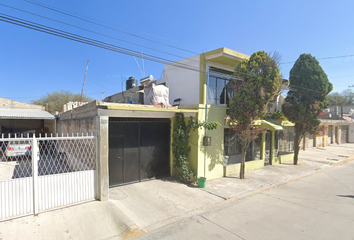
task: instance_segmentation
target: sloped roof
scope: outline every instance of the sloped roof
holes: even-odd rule
[[[55,119],[55,116],[51,114],[48,112],[42,110],[28,109],[0,109],[0,119]]]

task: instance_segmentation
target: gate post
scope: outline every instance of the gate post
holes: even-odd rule
[[[98,197],[100,201],[105,201],[109,200],[109,182],[108,159],[108,139],[109,133],[108,129],[109,125],[109,120],[108,116],[97,116],[96,118],[98,149],[97,147],[98,159],[97,171],[98,173]]]
[[[38,167],[39,153],[38,149],[37,140],[35,139],[35,135],[33,135],[32,142],[32,170],[33,188],[33,206],[34,214],[37,215],[38,213],[39,206],[38,199]]]

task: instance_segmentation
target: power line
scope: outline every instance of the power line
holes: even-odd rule
[[[71,40],[89,45],[124,54],[137,57],[140,57],[140,52],[126,48],[121,47],[111,44],[82,36],[40,24],[23,19],[14,17],[9,15],[0,13],[0,21],[9,23],[27,28],[38,31],[53,35]],[[182,68],[193,71],[202,72],[207,74],[207,72],[195,67],[182,63],[178,62],[174,62],[170,60],[152,55],[149,54],[145,54],[145,59],[156,62],[164,64],[168,64],[172,66]],[[224,77],[230,77],[223,74],[218,74],[219,76]],[[230,79],[243,80],[232,76]]]
[[[84,28],[71,24],[54,19],[38,14],[34,13],[24,10],[10,6],[3,4],[0,3],[0,5],[14,9],[20,11],[33,15],[50,20],[73,27],[86,31],[94,33],[103,36],[117,40],[131,44],[142,47],[159,52],[166,54],[184,59],[187,58],[182,56],[155,49],[153,48],[138,44],[128,41],[117,38],[104,34]],[[25,1],[33,4],[38,5],[35,1],[23,0]],[[189,58],[189,61],[198,62],[199,64],[199,61]],[[229,76],[223,75],[221,76],[224,78],[230,78]],[[232,77],[232,79],[239,80],[238,78]],[[43,5],[42,3],[43,7],[47,8],[44,3]],[[171,62],[177,62],[175,61],[167,60]],[[51,10],[55,9],[53,8],[55,7],[51,7],[54,9],[49,9]],[[70,16],[73,14],[69,14]],[[194,53],[197,54],[199,53]],[[225,62],[227,61],[222,61]],[[188,64],[183,64],[186,65]],[[248,75],[250,74],[245,74]]]
[[[114,28],[107,26],[103,24],[98,23],[94,21],[89,20],[82,17],[77,16],[73,14],[67,13],[67,12],[63,10],[59,10],[59,9],[48,5],[37,2],[36,1],[24,0],[25,1],[32,4],[48,9],[52,11],[58,12],[65,15],[84,21],[103,27],[116,31],[135,37],[145,40],[163,45],[169,47],[183,51],[195,54],[200,54],[198,53],[181,48],[171,45],[167,44],[157,41],[131,33]]]
[[[73,14],[68,13],[68,11],[62,10],[58,8],[56,8],[47,4],[40,3],[35,1],[28,0],[24,0],[24,1],[50,10],[58,12],[65,15],[85,21],[93,24],[107,28],[113,30],[129,35],[146,40],[160,44],[173,48],[187,52],[199,55],[199,53],[180,48],[175,46],[166,44],[143,37],[136,34],[131,33],[114,28],[112,28],[106,25],[100,24],[94,21],[88,20],[88,18],[84,16],[83,17],[79,17]],[[334,59],[343,58],[354,57],[354,53],[353,55],[334,56],[319,58],[315,58],[318,60]],[[152,50],[161,52],[162,51],[154,49],[148,47],[123,40],[114,38],[114,39],[130,43],[136,45],[144,47]],[[166,52],[162,52],[163,53],[182,58],[185,58],[181,56],[172,54]],[[294,63],[297,61],[293,61],[289,62],[282,62],[279,64],[287,64]],[[85,29],[85,30],[93,32],[93,31]],[[55,21],[57,20],[52,20]],[[111,36],[106,36],[109,37]]]
[[[0,3],[2,6],[13,9],[19,11],[36,16],[46,19],[63,24],[69,26],[79,29],[89,32],[106,37],[113,39],[130,44],[148,49],[162,53],[180,58],[186,58],[186,57],[170,53],[153,48],[143,45],[139,44],[129,41],[118,38],[108,35],[104,34],[91,30],[81,27],[71,24],[61,21],[51,18],[38,14],[21,9],[4,4]]]
[[[95,84],[108,90],[111,90],[112,92],[112,89],[106,87],[100,84],[99,84],[96,82],[92,80],[90,79],[92,78],[87,78],[89,81],[95,83]]]
[[[53,28],[26,20],[3,14],[3,16],[0,15],[0,20],[6,22],[38,31],[53,35],[75,41],[113,51],[136,57],[140,57],[140,52],[110,44],[104,42],[89,38],[79,35],[68,32]],[[206,73],[208,72],[202,71],[198,68],[193,67],[189,65],[177,62],[174,62],[170,60],[152,55],[146,54],[148,60],[149,60],[164,64],[168,64],[177,67],[184,68],[190,70]],[[337,58],[350,57],[354,56],[354,55],[345,55],[343,56],[339,56],[319,58],[320,59],[332,59]],[[224,74],[218,74],[221,77],[225,78],[225,77],[238,80],[243,80],[238,78],[227,76]],[[39,15],[38,14],[30,13],[35,15],[43,17],[48,19],[62,23],[62,22]],[[0,5],[7,6],[3,4],[0,3]],[[28,13],[28,11],[20,10]],[[85,30],[93,32],[93,31],[85,29]],[[69,25],[74,26],[74,25],[63,23]],[[216,74],[213,73],[214,77]],[[296,85],[292,87],[297,87]]]
[[[353,55],[349,55],[335,56],[326,57],[318,58],[314,58],[317,60],[321,60],[334,59],[343,58],[354,57],[354,53]],[[288,64],[298,62],[296,61],[292,61],[290,62],[283,62],[279,64]],[[308,61],[310,60],[306,60],[304,61]]]

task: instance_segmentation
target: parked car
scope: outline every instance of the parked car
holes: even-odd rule
[[[28,140],[10,140],[7,145],[5,152],[6,157],[12,159],[10,158],[16,157],[27,156],[31,155],[31,142]]]

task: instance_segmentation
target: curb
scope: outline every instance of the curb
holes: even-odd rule
[[[251,190],[241,192],[231,197],[225,198],[227,197],[220,196],[210,191],[203,189],[198,189],[210,194],[215,195],[223,199],[224,201],[212,204],[206,207],[195,209],[187,214],[176,216],[154,224],[143,229],[139,228],[135,229],[134,228],[131,234],[129,233],[125,239],[128,239],[132,237],[136,237],[154,231],[161,228],[172,224],[183,219],[186,219],[194,216],[201,215],[212,209],[217,208],[222,208],[224,204],[228,204],[232,202],[240,200],[262,192],[264,192],[284,184],[303,178],[313,175],[328,168],[329,167],[342,165],[347,162],[354,160],[354,156],[347,158],[322,166],[310,171],[296,175],[287,179],[280,179],[274,182],[259,186]]]

